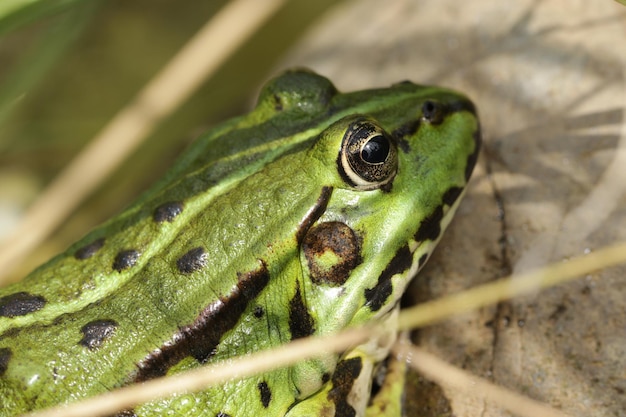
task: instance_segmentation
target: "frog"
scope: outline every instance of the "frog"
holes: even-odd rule
[[[477,160],[481,141],[480,124],[475,106],[465,95],[446,88],[402,82],[385,87],[342,93],[326,78],[306,69],[291,69],[269,81],[261,91],[256,105],[248,114],[225,121],[199,137],[161,178],[128,207],[21,280],[0,290],[0,416],[8,417],[76,401],[120,388],[274,348],[298,339],[331,335],[341,330],[373,322],[383,322],[390,330],[382,336],[340,353],[327,352],[294,365],[235,380],[194,393],[177,394],[124,410],[115,415],[145,417],[165,415],[204,416],[361,416],[402,415],[400,377],[383,371],[396,333],[393,327],[404,291],[432,253],[460,203]],[[392,391],[389,408],[379,396]]]

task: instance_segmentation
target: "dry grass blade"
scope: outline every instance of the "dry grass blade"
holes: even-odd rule
[[[59,175],[33,204],[20,223],[0,248],[0,270],[6,275],[31,250],[53,231],[103,179],[107,177],[132,150],[153,130],[155,126],[190,96],[204,80],[283,4],[285,0],[271,0],[260,2],[253,0],[238,0],[229,3],[210,21],[200,31],[138,95],[130,104],[121,110],[113,120],[93,139],[88,147]]]

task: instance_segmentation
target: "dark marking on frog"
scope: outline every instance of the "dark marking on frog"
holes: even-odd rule
[[[221,412],[218,412],[215,417],[232,417],[229,414]]]
[[[445,118],[454,113],[463,111],[471,113],[475,116],[477,115],[474,104],[469,99],[459,99],[455,101],[447,103],[442,103],[432,100],[426,100],[422,106],[422,115],[425,120],[434,125],[442,123],[445,119]]]
[[[158,223],[165,222],[172,222],[177,216],[183,212],[184,206],[182,202],[176,201],[168,202],[159,205],[154,211],[153,216],[153,220]]]
[[[12,352],[10,348],[0,348],[0,376],[2,376],[8,369],[9,363],[12,356]]]
[[[403,124],[392,132],[391,135],[396,141],[399,147],[403,152],[408,153],[410,152],[410,143],[406,138],[414,135],[418,131],[421,124],[421,119],[415,119]]]
[[[100,238],[80,248],[74,253],[74,257],[79,260],[84,260],[89,258],[95,255],[103,246],[105,242],[105,238]]]
[[[130,250],[124,250],[119,252],[116,256],[113,263],[112,268],[117,271],[120,272],[131,267],[135,265],[140,256],[140,252],[131,248]]]
[[[238,273],[238,281],[230,293],[207,305],[192,324],[182,327],[174,334],[170,340],[144,358],[137,366],[137,370],[131,377],[131,382],[139,382],[165,375],[170,368],[178,363],[183,359],[191,356],[201,363],[205,363],[214,353],[224,334],[236,326],[250,302],[254,301],[269,282],[270,278],[266,263],[260,259],[260,268],[244,273]]]
[[[263,382],[261,382],[257,385],[260,395],[261,402],[264,408],[268,408],[272,397],[272,394],[270,389],[268,385],[264,380]]]
[[[325,211],[333,190],[333,188],[328,186],[324,186],[316,202],[300,222],[296,235],[297,244],[300,244],[310,228],[321,216]]]
[[[289,303],[289,320],[288,322],[291,336],[291,340],[306,337],[312,335],[315,331],[313,318],[310,314],[302,298],[299,285],[298,283],[297,285],[295,294]]]
[[[33,295],[27,292],[18,292],[0,298],[0,317],[6,317],[10,318],[18,316],[23,316],[37,311],[43,308],[46,304],[46,300],[44,297],[37,295]]]
[[[430,254],[426,253],[419,258],[418,263],[418,270],[422,268],[428,259]]]
[[[262,306],[256,306],[253,313],[254,317],[258,318],[262,318],[264,316],[265,312]]]
[[[421,242],[428,241],[426,240],[434,241],[440,236],[441,232],[441,221],[443,218],[443,206],[438,206],[433,212],[421,221],[419,228],[415,235],[415,239],[418,243]]]
[[[362,370],[362,361],[360,357],[356,357],[344,360],[338,363],[335,371],[332,376],[332,386],[327,395],[328,400],[332,401],[335,405],[335,416],[348,417],[352,417],[356,416],[356,410],[349,404],[347,400],[355,381],[359,376]]]
[[[388,298],[392,294],[393,286],[391,280],[394,275],[401,273],[409,269],[412,264],[412,254],[407,244],[400,248],[379,276],[377,283],[373,288],[364,290],[364,293],[366,301],[365,305],[369,306],[372,312],[377,311],[383,306]]]
[[[475,145],[473,153],[469,155],[466,163],[465,174],[465,180],[468,181],[471,176],[477,160],[481,146],[482,138],[480,124],[473,133],[473,138]],[[477,118],[477,112],[474,104],[469,100],[465,99],[461,99],[447,105],[446,112],[450,114],[457,112],[468,112],[472,114]]]
[[[443,198],[443,202],[449,206],[452,206],[461,194],[464,188],[460,187],[450,187],[444,194]]]
[[[360,251],[360,242],[353,230],[345,224],[340,222],[324,222],[308,230],[302,242],[302,250],[306,258],[311,280],[315,285],[322,285],[339,286],[344,284],[350,276],[353,269],[362,262]],[[331,253],[336,257],[336,262],[330,265],[321,258]]]
[[[188,274],[201,269],[206,266],[207,262],[207,255],[203,247],[197,247],[190,250],[178,259],[176,264],[178,269],[181,273]]]
[[[470,100],[466,99],[459,99],[447,105],[447,110],[448,114],[464,111],[471,113],[476,116],[477,114],[475,106]]]
[[[379,187],[380,190],[385,193],[390,193],[393,187],[393,181],[391,181],[389,182],[384,184]]]
[[[79,343],[80,344],[86,347],[90,350],[96,350],[101,346],[103,342],[112,336],[118,326],[117,322],[113,320],[95,320],[84,325],[81,329],[83,336]]]

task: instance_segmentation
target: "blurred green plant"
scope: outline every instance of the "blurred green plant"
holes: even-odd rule
[[[63,55],[68,48],[78,37],[90,21],[99,2],[98,0],[2,0],[0,4],[0,47],[9,55],[0,69],[0,127],[2,127],[10,115],[19,105],[22,97],[39,82]],[[41,25],[32,37],[26,40],[22,36],[18,42],[11,38],[12,33],[34,23]],[[0,134],[0,144],[4,140]]]

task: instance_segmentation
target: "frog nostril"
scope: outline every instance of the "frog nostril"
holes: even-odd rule
[[[442,122],[444,118],[444,107],[441,103],[431,100],[426,100],[422,106],[422,111],[423,119],[433,124],[438,124]]]

